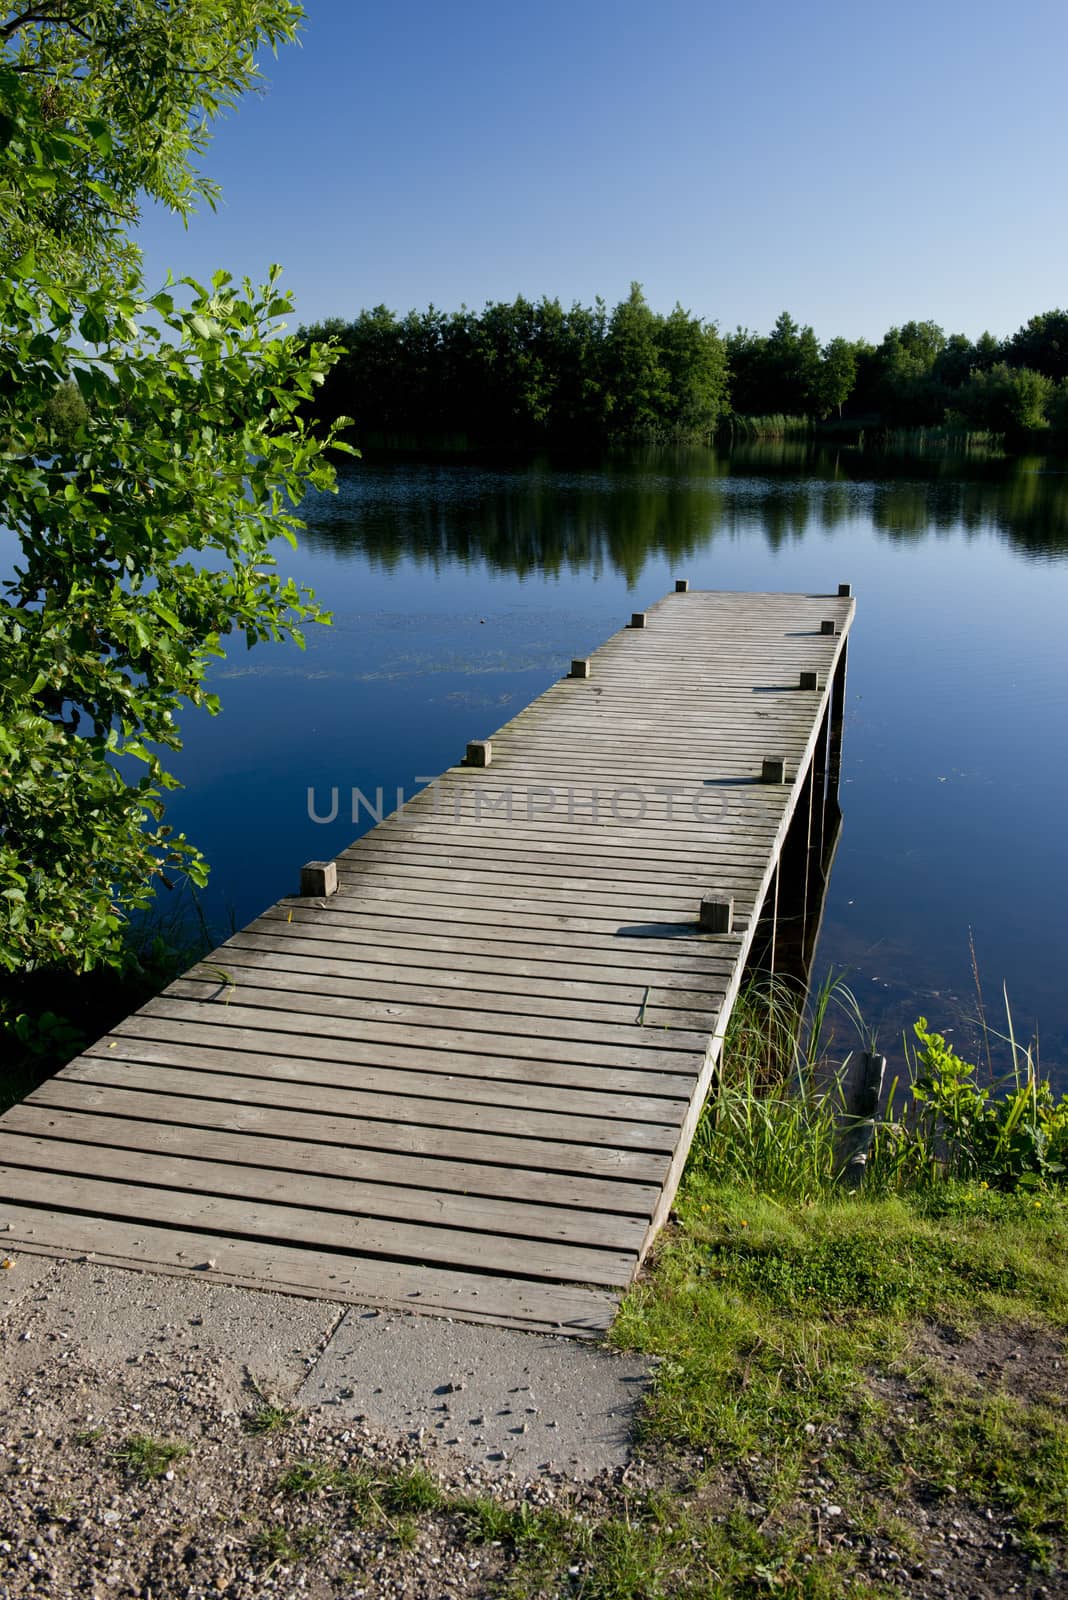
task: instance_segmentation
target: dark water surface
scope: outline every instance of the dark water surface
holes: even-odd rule
[[[1018,1032],[1040,1029],[1043,1066],[1068,1087],[1068,930],[1065,813],[1068,790],[1068,478],[1050,462],[884,461],[787,445],[738,451],[649,453],[597,465],[360,464],[344,475],[338,497],[316,496],[304,508],[310,528],[296,557],[283,547],[278,559],[334,611],[334,627],[314,630],[307,651],[265,646],[221,664],[213,676],[225,709],[217,719],[190,715],[170,819],[197,840],[213,863],[210,914],[241,924],[296,885],[302,860],[333,855],[368,825],[365,813],[354,828],[347,802],[352,789],[395,791],[458,760],[468,739],[488,735],[681,575],[694,587],[826,591],[851,581],[859,608],[851,641],[842,802],[846,820],[816,964],[844,969],[883,1047],[899,1061],[901,1026],[921,1013],[965,1043],[976,1007],[968,940],[972,936],[991,1017],[1003,1026],[1002,982],[1006,983]],[[326,808],[332,786],[341,789],[340,819],[323,827],[308,818],[308,787]]]

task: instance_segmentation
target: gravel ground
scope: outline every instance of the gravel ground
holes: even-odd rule
[[[731,1463],[634,1458],[585,1473],[467,1457],[435,1438],[416,1415],[390,1430],[346,1401],[295,1410],[300,1392],[330,1401],[324,1357],[345,1314],[344,1308],[79,1263],[49,1263],[24,1255],[0,1276],[0,1591],[4,1600],[133,1597],[143,1600],[248,1600],[257,1596],[307,1596],[311,1600],[455,1600],[498,1593],[510,1558],[505,1546],[472,1542],[461,1515],[442,1511],[354,1516],[348,1500],[325,1489],[305,1498],[281,1492],[283,1472],[309,1460],[384,1476],[415,1466],[428,1466],[445,1494],[560,1508],[592,1521],[622,1511],[627,1495],[656,1487],[680,1495],[699,1512],[719,1519],[741,1509],[773,1537],[776,1525],[760,1498],[766,1465],[759,1455]],[[1016,1543],[1010,1522],[994,1508],[915,1500],[887,1507],[910,1531],[896,1543],[856,1517],[820,1462],[841,1441],[828,1429],[786,1515],[811,1528],[812,1560],[838,1548],[886,1593],[932,1600],[1050,1600],[1068,1593],[1062,1577],[1036,1577]],[[1007,1332],[988,1342],[962,1342],[931,1328],[916,1352],[924,1359],[1043,1394],[1064,1393],[1063,1352]],[[184,1447],[156,1479],[141,1476],[120,1454],[138,1435]],[[296,1411],[277,1431],[252,1435],[248,1421],[267,1404]],[[913,1404],[906,1379],[882,1381],[881,1399]],[[578,1568],[551,1595],[589,1593]],[[452,1383],[456,1352],[445,1339],[441,1381]],[[353,1373],[353,1344],[339,1340],[340,1374]]]

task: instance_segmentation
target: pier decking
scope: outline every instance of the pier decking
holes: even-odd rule
[[[337,891],[282,900],[0,1119],[0,1213],[5,1249],[80,1255],[154,1270],[203,1272],[222,1281],[592,1336],[602,1332],[670,1207],[744,968],[757,943],[768,963],[799,971],[836,829],[846,638],[854,612],[847,585],[838,596],[688,592],[681,586],[621,631],[409,804],[336,858]]]

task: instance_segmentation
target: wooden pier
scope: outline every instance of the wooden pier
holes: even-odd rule
[[[753,956],[800,979],[811,948],[837,829],[847,635],[855,609],[846,584],[834,596],[692,592],[682,582],[511,721],[331,863],[309,864],[299,897],[282,900],[0,1119],[0,1217],[7,1251],[73,1254],[151,1270],[200,1272],[220,1281],[581,1335],[601,1335],[669,1210],[747,961]]]

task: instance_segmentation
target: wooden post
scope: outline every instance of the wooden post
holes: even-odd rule
[[[634,629],[644,629],[646,626],[646,614],[643,612],[634,612],[632,616],[629,626]]]
[[[834,619],[823,619],[820,628],[821,635],[832,636],[836,634],[836,625]]]
[[[779,972],[795,983],[802,993],[807,989],[808,973],[804,957],[808,899],[808,880],[813,794],[813,775],[811,763],[803,780],[788,832],[780,853],[776,940],[776,961]]]
[[[821,874],[823,865],[823,845],[826,834],[826,797],[830,709],[828,705],[821,721],[812,760],[813,799],[812,846]]]
[[[589,659],[573,659],[570,666],[569,677],[575,679],[586,679],[590,677],[591,673],[591,664]]]
[[[338,886],[336,861],[310,861],[301,868],[300,883],[300,896],[309,898],[327,897],[336,893]]]
[[[839,597],[850,597],[852,594],[852,588],[850,583],[840,583],[838,587],[838,593]]]
[[[465,765],[482,768],[490,766],[492,759],[492,744],[490,740],[476,740],[468,742],[466,750]]]
[[[732,897],[726,898],[714,898],[710,897],[701,900],[699,919],[701,928],[709,932],[720,934],[730,934],[733,929],[734,902]]]
[[[840,788],[844,713],[845,706],[848,640],[843,640],[831,684],[831,693],[829,711],[829,734],[824,834],[828,837],[833,836],[841,816],[839,792]]]
[[[880,1104],[887,1058],[871,1051],[860,1054],[847,1091],[847,1112],[839,1147],[839,1176],[843,1184],[850,1189],[858,1188],[863,1179]]]
[[[675,582],[675,593],[686,593],[689,589],[689,583],[687,579],[677,579]]]
[[[752,972],[771,972],[774,962],[774,917],[775,875],[774,870],[761,904],[754,919],[754,930],[747,960],[747,969]]]
[[[764,758],[762,763],[761,776],[761,781],[765,783],[780,784],[786,782],[785,767],[785,761],[781,758]]]
[[[804,670],[800,672],[799,683],[799,688],[803,690],[814,690],[818,689],[818,674],[816,671]]]

